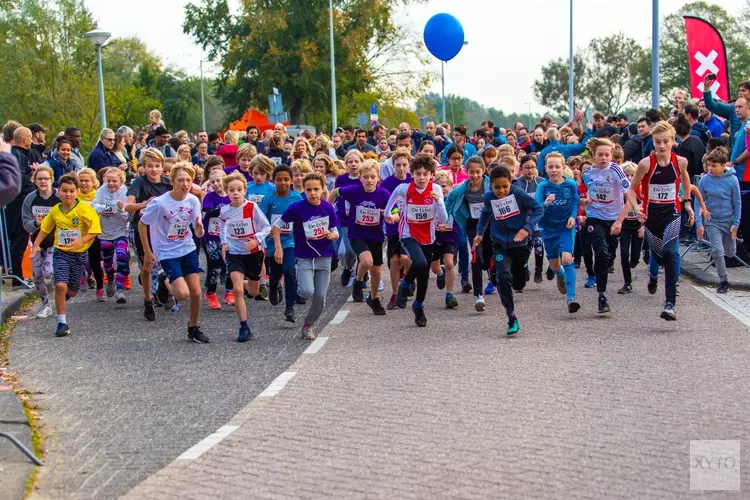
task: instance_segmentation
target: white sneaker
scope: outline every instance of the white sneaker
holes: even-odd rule
[[[354,274],[353,274],[349,281],[348,285],[347,283],[347,288],[351,288],[353,285],[354,280],[355,278]]]
[[[121,304],[123,304],[127,302],[127,300],[123,291],[122,290],[118,290],[115,294],[116,299],[116,303]]]
[[[383,291],[384,289],[384,284],[382,280],[380,280],[378,287],[378,291]]]
[[[37,318],[46,318],[52,315],[52,311],[51,307],[48,303],[47,305],[41,306],[39,310],[36,315]]]
[[[475,300],[474,306],[476,311],[481,312],[485,311],[486,304],[483,295],[479,295]]]

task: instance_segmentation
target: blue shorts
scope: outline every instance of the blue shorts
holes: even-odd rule
[[[574,229],[557,232],[542,231],[543,246],[548,259],[559,259],[564,251],[572,255],[574,252],[574,237],[575,233]]]
[[[189,253],[181,257],[161,260],[160,263],[162,269],[167,276],[170,282],[173,282],[179,278],[182,278],[191,274],[199,274],[199,262],[197,250],[194,250]]]

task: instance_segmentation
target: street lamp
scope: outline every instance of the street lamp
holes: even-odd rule
[[[333,25],[333,9],[332,0],[329,0],[329,26],[330,48],[331,83],[331,95],[332,99],[331,103],[332,121],[331,137],[335,133],[337,126],[337,106],[336,95],[335,72],[334,36]]]
[[[574,71],[573,48],[573,0],[570,0],[570,21],[569,19],[570,25],[569,34],[570,38],[569,43],[569,120],[573,120],[575,115],[574,94]]]
[[[532,121],[531,102],[525,102],[524,104],[528,105],[528,116],[529,130],[531,130],[532,125]]]
[[[442,95],[442,122],[446,124],[446,104],[445,89],[445,85],[444,66],[445,62],[441,60],[441,73]],[[469,42],[464,39],[463,46],[467,46]]]
[[[653,0],[652,7],[652,66],[651,70],[652,86],[652,108],[659,109],[659,94],[660,90],[659,73],[659,16],[658,12],[659,0]]]
[[[94,44],[96,46],[97,56],[99,87],[100,115],[101,129],[106,128],[106,118],[105,103],[102,66],[101,51],[101,46],[110,39],[111,33],[96,29],[85,34],[84,37]]]

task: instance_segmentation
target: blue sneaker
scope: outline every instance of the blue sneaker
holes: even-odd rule
[[[592,288],[596,286],[596,277],[594,276],[588,276],[588,277],[584,284],[584,288]]]
[[[488,281],[486,286],[484,290],[484,294],[487,295],[492,295],[495,291],[495,287],[492,283]]]
[[[57,337],[62,337],[67,336],[70,332],[69,326],[65,323],[58,323],[57,328],[55,335]]]
[[[252,334],[249,327],[247,326],[241,326],[239,330],[239,334],[237,338],[238,343],[239,342],[246,342],[252,338]]]
[[[396,303],[399,308],[405,309],[408,299],[408,286],[402,281],[399,285],[396,298]]]

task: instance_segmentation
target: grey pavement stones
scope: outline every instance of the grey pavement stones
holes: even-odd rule
[[[221,311],[210,311],[204,306],[200,325],[211,340],[210,345],[198,345],[187,341],[187,302],[177,314],[157,309],[157,322],[147,322],[142,315],[142,297],[135,275],[133,290],[127,293],[128,304],[118,305],[112,300],[97,304],[93,291],[87,291],[69,302],[68,317],[73,334],[60,340],[54,337],[56,318],[31,319],[18,324],[13,334],[9,352],[11,366],[40,407],[40,422],[44,427],[48,452],[43,473],[38,482],[39,496],[47,498],[114,498],[124,493],[226,423],[292,363],[310,344],[298,338],[305,306],[297,306],[297,324],[283,322],[283,305],[273,307],[267,302],[247,301],[250,325],[257,338],[245,344],[236,343],[238,324],[233,307],[224,306]],[[321,322],[330,320],[346,299],[348,292],[333,286]]]
[[[668,498],[689,497],[689,441],[700,439],[739,439],[750,445],[749,329],[683,279],[677,307],[678,322],[665,322],[658,317],[663,303],[662,282],[656,297],[646,293],[646,266],[639,266],[634,294],[617,296],[621,275],[611,276],[609,299],[614,312],[604,317],[595,314],[596,292],[580,289],[581,312],[571,316],[553,283],[531,284],[515,298],[522,328],[518,338],[505,337],[506,320],[496,294],[489,297],[486,313],[474,312],[470,295],[458,294],[459,309],[445,310],[433,280],[427,300],[428,328],[416,328],[411,310],[389,311],[386,317],[374,317],[365,304],[345,304],[350,314],[340,325],[328,325],[321,335],[330,337],[320,353],[302,357],[289,369],[297,374],[276,397],[253,400],[229,422],[240,427],[198,459],[175,461],[133,489],[126,498]],[[701,492],[701,498],[726,498],[721,492]],[[747,488],[748,468],[741,474]]]
[[[719,285],[719,280],[715,266],[708,267],[711,262],[711,255],[710,251],[690,251],[683,256],[681,260],[681,273],[686,275],[698,282],[705,285],[710,285],[715,287]],[[731,288],[750,291],[750,268],[743,267],[733,267],[727,269],[727,276]],[[687,246],[681,245],[680,250],[681,255],[686,250]]]

